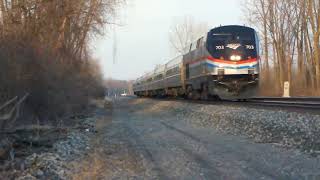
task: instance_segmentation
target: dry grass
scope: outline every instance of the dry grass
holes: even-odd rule
[[[148,100],[144,98],[140,98],[133,101],[130,101],[129,104],[132,105],[142,104]]]
[[[177,103],[176,102],[166,101],[156,101],[153,103],[147,102],[146,103],[147,99],[139,99],[133,102],[136,105],[143,105],[140,111],[135,112],[141,114],[157,113],[162,112],[168,110],[173,108],[171,107],[175,107]]]
[[[261,71],[260,76],[260,86],[259,95],[262,96],[282,96],[283,94],[283,85],[280,84],[278,77],[274,71],[270,70],[269,72],[263,71]],[[290,95],[293,96],[320,96],[320,92],[316,88],[311,86],[309,82],[303,79],[303,76],[297,73],[293,73],[292,76],[292,80],[290,83]]]
[[[87,159],[80,162],[74,163],[73,166],[80,171],[73,174],[72,179],[77,180],[88,180],[101,179],[101,175],[105,173],[109,168],[108,168],[106,163],[99,153],[95,152],[94,154],[89,155],[89,157]]]
[[[151,106],[147,109],[144,110],[146,114],[147,113],[156,113],[164,111],[164,110],[172,108],[173,105],[174,107],[174,103],[172,102],[166,101],[163,101],[159,102]]]
[[[73,166],[74,172],[71,177],[71,179],[78,180],[85,180],[108,179],[113,179],[118,176],[124,176],[133,177],[139,172],[144,171],[143,167],[141,163],[140,156],[134,152],[132,152],[128,149],[132,147],[124,143],[117,140],[106,139],[106,130],[112,121],[112,113],[97,120],[96,124],[96,128],[98,132],[93,139],[95,140],[90,143],[92,148],[89,153],[86,157],[76,162],[74,162],[69,166]]]

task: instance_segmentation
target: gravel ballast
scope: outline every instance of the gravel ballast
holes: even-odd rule
[[[79,129],[75,129],[71,131],[65,140],[56,142],[53,146],[53,152],[46,152],[38,154],[33,154],[25,159],[24,166],[24,170],[25,169],[17,179],[22,180],[45,179],[58,179],[56,180],[72,179],[74,169],[72,165],[72,162],[76,161],[87,155],[90,149],[90,142],[92,137],[95,133],[96,118],[86,118],[81,124]]]
[[[173,108],[167,108],[177,113],[177,120],[185,120],[194,125],[206,127],[210,126],[223,132],[235,135],[245,135],[253,139],[257,142],[266,143],[273,143],[288,147],[293,147],[298,148],[307,153],[318,154],[320,151],[320,115],[292,112],[281,110],[265,110],[260,108],[258,109],[250,107],[239,107],[224,105],[207,105],[184,102],[172,102],[171,104]]]

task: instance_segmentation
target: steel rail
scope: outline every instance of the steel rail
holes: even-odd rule
[[[308,101],[319,102],[320,104],[320,97],[254,97],[249,99],[250,100],[259,100],[257,101],[266,100],[283,101]]]
[[[250,104],[256,105],[275,106],[288,107],[305,108],[320,109],[320,97],[291,97],[287,98],[279,97],[257,97],[249,99],[248,100],[247,102]]]
[[[215,100],[204,100],[172,99],[169,100],[175,100],[200,104],[217,105],[221,104],[240,105],[246,105],[257,106],[264,107],[262,106],[277,108],[277,107],[282,108],[290,108],[309,109],[311,110],[320,109],[320,98],[316,97],[315,98],[311,97],[296,97],[292,98],[272,97],[254,97],[256,98],[251,98],[244,101],[220,100],[219,101]]]
[[[290,98],[276,97],[253,97],[255,98],[251,98],[244,100],[246,101],[226,100],[195,100],[179,98],[165,98],[161,100],[177,101],[194,103],[198,104],[217,105],[225,104],[226,105],[242,105],[247,106],[245,105],[257,106],[264,107],[262,106],[275,108],[279,107],[280,108],[293,108],[311,110],[320,110],[320,97],[294,97]]]

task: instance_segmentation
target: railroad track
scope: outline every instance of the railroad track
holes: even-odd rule
[[[283,108],[296,109],[317,111],[319,109],[320,111],[320,97],[293,97],[289,98],[275,97],[254,97],[256,98],[252,98],[245,100],[247,101],[240,101],[222,100],[216,101],[218,100],[210,100],[206,101],[202,100],[194,100],[179,98],[163,98],[165,99],[159,98],[163,100],[176,101],[187,102],[199,104],[204,104],[219,105],[223,104],[226,105],[257,106],[263,107],[278,108],[276,107]]]
[[[286,108],[293,109],[314,110],[320,110],[320,97],[294,97],[290,98],[274,97],[254,97],[256,98],[252,98],[245,100],[247,101],[234,101],[226,100],[218,101],[212,100],[206,101],[200,100],[196,100],[174,99],[170,99],[172,100],[176,100],[200,104],[205,104],[218,105],[222,104],[229,105],[234,105],[255,106],[265,107],[276,108]]]
[[[247,103],[255,105],[270,106],[277,107],[275,106],[284,107],[305,108],[312,109],[320,109],[320,97],[294,97],[290,98],[274,97],[258,97],[254,98],[248,99]]]

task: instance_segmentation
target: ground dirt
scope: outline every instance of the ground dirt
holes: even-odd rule
[[[311,156],[293,148],[284,148],[268,143],[255,143],[252,139],[245,136],[237,136],[222,132],[210,126],[196,126],[190,123],[189,117],[181,115],[181,104],[169,101],[160,101],[148,99],[123,98],[113,102],[113,112],[101,110],[97,112],[97,132],[92,141],[92,148],[84,157],[72,162],[73,172],[72,179],[232,179],[320,179],[320,158]]]

